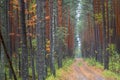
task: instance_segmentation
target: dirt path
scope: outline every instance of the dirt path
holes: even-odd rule
[[[65,80],[105,80],[100,73],[100,71],[93,68],[87,65],[87,64],[84,60],[80,59],[76,59],[75,61],[70,68],[70,73],[66,75],[63,76],[65,76]]]

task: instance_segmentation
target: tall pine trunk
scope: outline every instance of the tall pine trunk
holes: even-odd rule
[[[55,26],[54,23],[55,25],[54,18],[54,11],[53,13],[54,8],[54,4],[53,0],[50,0],[50,66],[52,74],[55,75],[55,69],[54,60],[55,62],[54,57],[54,52],[55,54],[54,48],[55,48],[54,44],[55,38],[55,29],[54,31]]]
[[[37,21],[36,28],[37,42],[37,50],[36,57],[37,65],[35,66],[37,66],[38,80],[44,80],[45,78],[45,43],[44,40],[45,42],[44,36],[45,38],[44,33],[45,35],[45,31],[44,28],[45,30],[44,18],[45,20],[44,16],[44,12],[45,0],[36,0],[37,8]]]
[[[22,32],[22,53],[21,57],[22,61],[21,63],[22,69],[21,68],[22,73],[21,71],[22,79],[23,80],[29,80],[28,77],[28,54],[27,41],[26,30],[25,17],[25,5],[24,0],[20,0],[20,14],[21,26],[22,30],[21,28]]]
[[[105,14],[106,10],[105,4],[105,0],[102,0],[102,7],[103,21],[103,38],[104,36],[103,41],[104,43],[103,44],[104,58],[104,69],[109,69],[109,55],[107,50],[106,52],[107,46],[108,48],[107,37],[109,36],[106,36],[107,34],[106,30],[107,32],[107,25],[108,27],[107,23],[108,25],[107,21],[109,21],[105,18],[108,18],[106,16],[108,15]]]

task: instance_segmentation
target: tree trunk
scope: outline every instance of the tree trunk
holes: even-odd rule
[[[54,17],[54,13],[55,15],[54,10],[54,4],[53,0],[50,0],[50,66],[52,74],[55,76],[55,69],[54,60],[54,56],[55,50],[54,52],[55,45],[54,47],[55,35],[55,31],[54,28],[55,30],[55,26],[54,23],[55,25]]]
[[[20,0],[20,18],[21,22],[22,34],[22,56],[21,54],[22,62],[21,61],[22,69],[21,71],[23,72],[21,72],[22,78],[22,80],[28,80],[28,54],[27,41],[26,30],[25,17],[25,5],[24,0]]]
[[[107,35],[106,37],[107,33],[106,31],[107,29],[107,25],[108,27],[106,20],[107,16],[106,18],[107,15],[105,15],[106,9],[105,4],[105,0],[102,0],[102,7],[103,21],[103,34],[104,38],[103,41],[104,43],[103,44],[104,58],[104,69],[109,69],[109,55],[107,50],[106,52],[107,45],[108,47],[107,40]]]
[[[44,32],[45,30],[44,31],[45,25],[43,20],[46,19],[44,17],[44,13],[45,1],[43,0],[36,0],[37,6],[37,21],[36,28],[37,42],[37,51],[36,55],[37,65],[36,65],[38,69],[37,70],[38,76],[38,80],[44,80],[45,78],[45,50],[44,37],[46,36],[42,35],[46,33]]]

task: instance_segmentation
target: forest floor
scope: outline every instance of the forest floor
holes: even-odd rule
[[[69,71],[64,72],[62,76],[62,79],[59,79],[62,80],[64,79],[65,80],[106,80],[108,79],[104,79],[103,75],[102,74],[102,70],[96,68],[92,66],[88,66],[87,62],[86,62],[82,59],[76,59],[75,61],[70,67]]]

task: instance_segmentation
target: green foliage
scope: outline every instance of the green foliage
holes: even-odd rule
[[[120,56],[117,51],[115,45],[116,44],[109,44],[108,48],[106,49],[109,51],[110,55],[110,61],[109,66],[111,71],[115,72],[120,74]]]
[[[63,69],[67,69],[69,67],[71,67],[69,66],[73,63],[73,59],[65,59],[67,60],[63,62],[64,67],[63,68]]]
[[[67,36],[68,35],[68,31],[66,27],[57,27],[55,36],[56,36],[58,41],[62,41],[62,43],[65,43],[65,39]]]
[[[70,70],[69,69],[69,68],[71,64],[72,64],[74,60],[72,59],[67,59],[63,61],[63,66],[64,64],[63,68],[57,69],[56,70],[56,77],[55,77],[52,75],[48,76],[46,80],[63,80],[65,79],[61,79],[64,72],[65,70],[65,72]]]
[[[95,16],[96,22],[97,23],[101,23],[102,21],[102,13],[97,13],[93,16]]]
[[[120,80],[120,75],[119,77],[120,74],[119,73],[115,74],[117,73],[114,73],[114,71],[108,70],[104,70],[102,73],[105,78],[107,78],[107,80],[110,80],[108,79],[113,80]],[[103,65],[102,65],[98,62],[95,61],[95,59],[86,59],[86,60],[88,64],[88,65],[98,67],[96,68],[104,69]]]
[[[109,30],[109,35],[112,36],[113,36],[113,29],[111,27]]]
[[[111,56],[116,55],[114,54],[118,54],[117,53],[116,49],[115,44],[109,44],[107,50],[110,52]]]
[[[93,59],[86,59],[86,60],[88,63],[88,65],[95,66],[96,65],[96,61],[93,57]]]
[[[22,48],[18,48],[18,51],[21,55],[22,52]]]
[[[30,3],[29,10],[34,11],[32,12],[36,12],[36,10],[37,9],[33,8],[33,4],[34,6],[36,4],[36,0],[32,0],[32,3]]]
[[[88,64],[88,65],[92,66],[96,66],[98,68],[103,69],[103,66],[98,62],[96,62],[95,58],[90,58],[92,59],[86,59],[86,60]]]
[[[37,43],[36,39],[33,39],[32,41],[32,45],[35,50],[37,49],[36,46],[37,48]]]
[[[102,72],[104,73],[103,74],[105,78],[113,80],[120,80],[120,76],[111,71],[107,70],[106,70]]]

